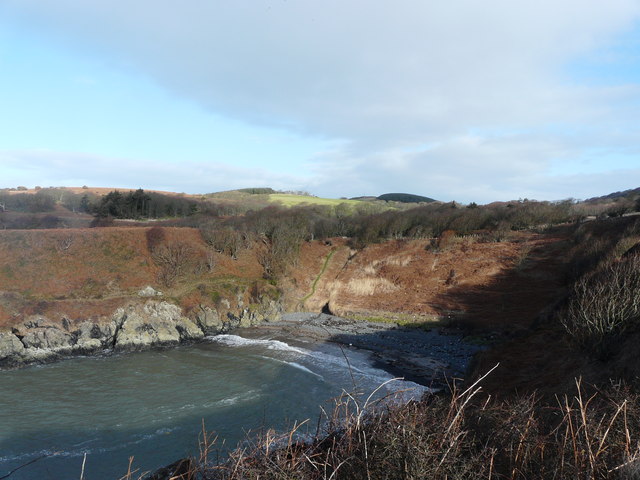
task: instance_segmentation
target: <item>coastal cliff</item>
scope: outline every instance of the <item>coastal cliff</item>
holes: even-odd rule
[[[68,356],[138,350],[160,346],[168,346],[200,340],[206,336],[227,332],[234,328],[253,326],[266,321],[280,320],[281,306],[272,301],[249,308],[239,308],[218,311],[207,306],[201,306],[198,312],[191,318],[184,315],[180,307],[163,300],[149,299],[128,304],[115,310],[112,315],[100,318],[94,321],[72,321],[64,317],[60,323],[43,316],[31,316],[9,330],[0,331],[0,368],[16,367],[28,364],[53,361]]]
[[[489,328],[491,332],[508,322],[509,330],[526,328],[557,290],[557,277],[537,275],[538,270],[550,271],[545,251],[558,240],[552,236],[514,233],[509,241],[494,241],[473,237],[451,237],[445,242],[426,239],[390,241],[355,250],[344,237],[325,241],[303,242],[296,258],[292,258],[285,274],[275,279],[265,275],[263,243],[258,242],[231,254],[213,249],[195,228],[131,228],[114,227],[107,229],[77,229],[34,231],[0,231],[0,369],[38,362],[45,362],[68,356],[173,345],[279,318],[282,312],[310,311],[330,313],[349,318],[419,324],[465,320]],[[493,298],[505,305],[501,317],[482,309],[495,303]],[[522,292],[540,291],[533,297]]]

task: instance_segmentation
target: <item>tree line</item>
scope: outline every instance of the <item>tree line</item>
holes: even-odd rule
[[[162,194],[154,192],[146,192],[142,189],[125,193],[115,190],[102,197],[94,204],[82,202],[84,210],[99,217],[110,217],[122,219],[135,219],[189,216],[198,212],[198,202],[187,198]]]

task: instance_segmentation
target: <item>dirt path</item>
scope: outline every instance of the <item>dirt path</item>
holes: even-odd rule
[[[320,279],[327,269],[328,266],[331,259],[335,253],[337,249],[332,249],[326,257],[321,270],[312,283],[310,292],[304,297],[300,301],[300,305],[304,310],[304,305],[307,300],[315,294],[317,285]]]

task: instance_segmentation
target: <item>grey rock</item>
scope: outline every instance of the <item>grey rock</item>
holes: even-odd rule
[[[149,301],[142,306],[137,305],[124,309],[119,309],[115,316],[120,317],[119,328],[115,335],[115,348],[132,348],[136,349],[147,345],[168,344],[177,343],[181,341],[198,339],[204,336],[202,330],[192,321],[182,316],[178,306],[166,302]]]
[[[244,328],[249,327],[257,323],[256,316],[255,312],[249,310],[245,308],[242,311],[239,317],[239,327]]]
[[[73,337],[69,334],[62,331],[54,327],[38,329],[29,332],[21,339],[26,348],[46,349],[55,349],[71,347],[73,344]]]
[[[161,296],[164,294],[161,292],[156,290],[152,287],[151,286],[147,286],[138,292],[139,297],[152,297]]]
[[[16,335],[10,332],[0,332],[0,360],[11,359],[23,356],[25,349],[24,345]]]
[[[15,329],[15,334],[21,337],[22,344],[28,349],[44,349],[48,350],[55,349],[64,349],[71,348],[75,342],[74,336],[67,332],[60,329],[58,325],[43,317],[38,317],[25,320],[22,325]]]
[[[225,323],[220,317],[217,311],[207,306],[201,306],[199,311],[195,317],[196,322],[205,335],[214,335],[225,331]]]
[[[86,351],[93,351],[103,349],[112,346],[115,327],[114,323],[101,324],[86,321],[80,324],[74,332],[76,339],[75,349]]]
[[[9,332],[0,332],[0,366],[14,366],[37,362],[47,362],[75,353],[90,353],[112,348],[118,350],[136,350],[155,345],[168,345],[201,339],[206,335],[225,333],[240,326],[252,326],[265,322],[280,320],[281,308],[277,302],[270,301],[233,311],[229,308],[218,311],[207,306],[201,306],[199,312],[192,320],[183,316],[180,308],[166,301],[149,298],[144,304],[133,304],[116,310],[110,320],[105,318],[100,321],[87,321],[77,324],[67,318],[56,321],[40,316],[29,317]],[[148,286],[140,292],[158,297],[161,293]],[[220,303],[222,308],[230,303],[226,300]]]

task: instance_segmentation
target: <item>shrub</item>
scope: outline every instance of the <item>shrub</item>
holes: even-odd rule
[[[158,278],[161,283],[168,287],[172,286],[179,277],[186,273],[193,264],[195,259],[195,253],[192,247],[188,243],[181,241],[169,241],[171,242],[161,244],[155,247],[152,251],[152,257],[154,261],[160,268]]]
[[[445,230],[436,238],[432,239],[430,243],[427,247],[427,250],[431,250],[435,252],[444,251],[450,249],[455,244],[456,240],[456,232],[452,230]]]
[[[172,286],[179,277],[183,275],[190,269],[195,267],[197,262],[197,253],[189,243],[181,240],[168,240],[165,230],[161,227],[153,227],[146,231],[147,246],[154,262],[160,269],[158,276],[158,280],[164,285],[168,287]]]
[[[153,227],[146,231],[146,237],[148,250],[152,253],[158,247],[165,242],[166,236],[165,230],[161,227]]]
[[[570,293],[568,304],[561,318],[562,323],[569,334],[582,346],[601,358],[608,356],[615,341],[625,332],[636,329],[640,324],[640,255],[632,255],[623,259],[611,261],[593,273],[583,276],[575,282]]]
[[[231,258],[236,259],[239,252],[247,246],[243,234],[231,228],[225,227],[220,228],[213,226],[206,225],[199,228],[204,241],[212,247],[216,251],[230,256]]]

